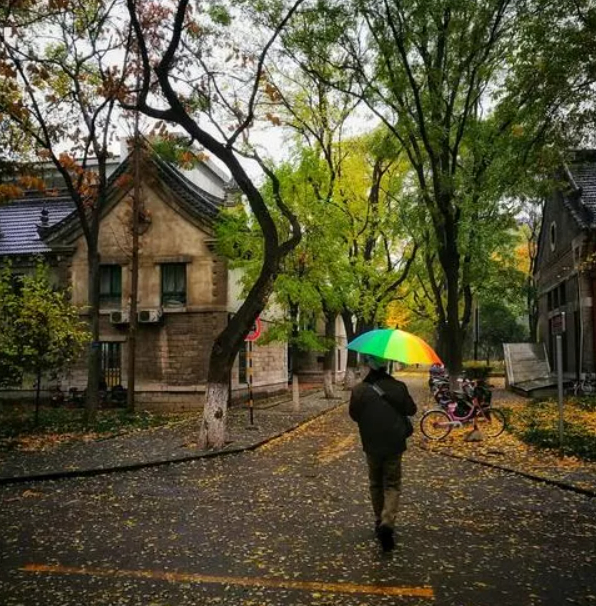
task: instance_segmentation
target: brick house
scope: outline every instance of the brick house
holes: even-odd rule
[[[137,400],[141,406],[162,409],[191,409],[201,405],[206,387],[209,355],[214,338],[239,306],[237,275],[228,269],[226,260],[215,253],[214,222],[219,211],[231,196],[229,178],[208,159],[190,171],[182,171],[153,156],[144,160],[142,171],[142,196],[144,207],[139,265],[139,281],[137,351]],[[87,304],[87,272],[86,245],[72,202],[63,190],[51,197],[30,192],[22,198],[0,206],[0,263],[10,261],[15,272],[28,272],[41,255],[51,268],[55,283],[71,287],[73,303],[83,309]],[[111,166],[110,191],[100,224],[101,285],[100,332],[103,373],[108,386],[127,383],[128,302],[130,294],[130,201],[124,187],[118,185],[118,178],[128,170],[128,160]],[[287,389],[288,366],[286,344],[260,345],[256,342],[253,355],[254,390],[269,393]],[[246,389],[245,351],[240,351],[229,381],[235,398],[241,396]],[[62,389],[84,388],[86,383],[85,359],[60,380]],[[267,330],[268,317],[264,314],[262,321],[263,332]]]
[[[566,379],[571,380],[587,372],[596,372],[596,323],[594,302],[596,298],[596,266],[592,256],[595,250],[596,222],[596,150],[575,151],[558,176],[557,185],[545,203],[541,230],[539,238],[535,274],[538,298],[538,341],[545,344],[551,369],[556,371],[556,334],[562,330],[562,351],[564,375]]]

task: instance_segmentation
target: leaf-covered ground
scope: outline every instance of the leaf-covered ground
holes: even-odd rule
[[[596,461],[586,460],[578,456],[561,455],[558,445],[558,405],[554,402],[535,406],[527,399],[505,390],[502,379],[493,379],[496,388],[494,392],[493,405],[508,410],[508,431],[496,438],[486,439],[481,442],[466,442],[464,437],[472,429],[468,426],[454,431],[444,440],[439,442],[426,441],[419,430],[414,439],[419,446],[435,452],[471,458],[538,476],[560,481],[596,492]],[[565,428],[568,438],[573,426],[592,436],[593,443],[596,448],[596,411],[578,407],[572,398],[566,398],[564,410],[566,424]],[[549,429],[549,434],[556,438],[552,448],[543,448],[523,440],[525,430],[532,420],[541,427]],[[420,377],[405,375],[404,380],[408,383],[422,410],[432,407],[433,403],[427,387]]]
[[[551,606],[596,604],[596,500],[507,473],[412,447],[407,451],[395,553],[384,557],[375,539],[367,491],[366,470],[355,427],[342,406],[253,452],[133,472],[0,488],[0,602],[5,606],[28,605],[159,606],[374,606],[403,604],[417,606]]]

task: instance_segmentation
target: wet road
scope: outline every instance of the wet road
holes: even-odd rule
[[[234,606],[330,605],[355,606],[394,604],[462,606],[596,605],[596,500],[505,473],[411,448],[406,455],[404,486],[396,549],[390,557],[382,554],[374,538],[366,485],[366,470],[355,427],[348,418],[344,406],[254,452],[108,476],[2,487],[0,493],[0,605],[50,605],[169,606],[222,604]]]

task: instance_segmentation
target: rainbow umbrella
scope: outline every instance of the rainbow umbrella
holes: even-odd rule
[[[442,364],[441,360],[434,350],[425,341],[413,334],[397,329],[376,329],[362,334],[348,344],[347,348],[362,354],[367,354],[386,359],[398,361],[407,364],[431,364],[435,363]]]

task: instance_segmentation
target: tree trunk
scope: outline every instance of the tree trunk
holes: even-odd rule
[[[87,242],[88,248],[88,300],[91,334],[91,342],[88,349],[88,366],[85,411],[83,422],[87,428],[96,421],[99,398],[99,387],[101,372],[101,351],[99,323],[100,316],[99,311],[99,269],[100,259],[96,235],[92,240]]]
[[[336,314],[328,311],[325,315],[325,338],[330,344],[329,348],[325,351],[323,368],[324,372],[324,393],[326,399],[333,399],[335,396],[333,382],[335,366],[336,336],[335,324],[336,322]]]
[[[202,449],[221,449],[225,444],[225,438],[227,415],[227,404],[229,388],[229,376],[236,356],[245,338],[250,331],[256,319],[263,310],[273,284],[273,271],[265,271],[262,275],[255,284],[242,305],[216,338],[212,348],[209,364],[208,379],[203,415],[199,432],[199,444]]]
[[[213,448],[220,449],[225,446],[227,417],[227,406],[229,386],[227,380],[220,382],[209,382],[207,386],[203,415],[199,432],[199,442],[200,448],[204,449]]]
[[[352,389],[356,383],[357,377],[357,353],[351,350],[347,350],[346,370],[344,380],[344,388],[348,390]],[[355,338],[355,333],[352,318],[352,313],[348,310],[343,310],[341,314],[343,320],[346,333],[347,342],[349,343]]]
[[[127,410],[130,414],[135,412],[136,368],[136,340],[138,329],[137,307],[138,297],[139,267],[139,214],[141,210],[140,189],[140,157],[141,153],[138,126],[139,120],[139,113],[135,112],[135,125],[133,165],[133,175],[134,181],[132,205],[132,223],[131,280],[130,303],[129,309],[130,313],[130,321],[128,334],[127,399]]]

